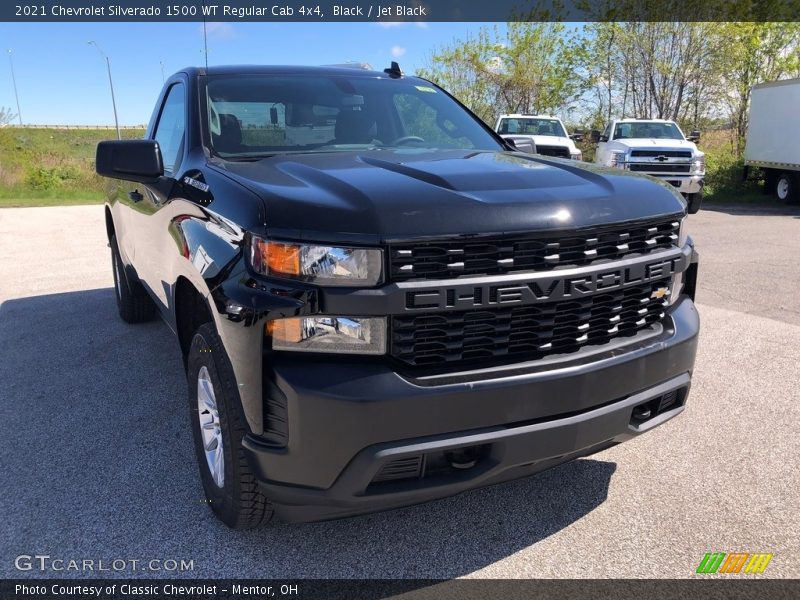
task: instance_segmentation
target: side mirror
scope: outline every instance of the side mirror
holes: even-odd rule
[[[502,136],[508,148],[516,151],[535,154],[536,152],[536,148],[532,139],[521,136],[514,137],[506,136]]]
[[[164,174],[162,157],[158,143],[154,140],[116,140],[99,142],[96,152],[96,172],[101,176],[145,183],[156,183]]]
[[[688,140],[694,143],[699,143],[701,136],[701,132],[698,130],[694,130],[690,132],[690,133],[687,137]]]
[[[601,141],[601,132],[598,130],[595,129],[591,130],[591,140],[593,143],[597,143]]]
[[[582,141],[584,136],[585,135],[581,132],[576,132],[570,135],[568,137],[574,141]]]

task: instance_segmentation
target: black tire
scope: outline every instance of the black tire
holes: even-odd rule
[[[687,202],[687,210],[689,214],[694,214],[699,212],[702,203],[703,197],[703,190],[699,191],[701,192],[685,194],[685,198]]]
[[[798,195],[798,177],[793,173],[784,172],[777,176],[775,187],[775,195],[780,202],[789,203],[793,203],[797,201]]]
[[[220,520],[233,529],[249,529],[266,523],[274,517],[272,505],[259,489],[244,454],[242,442],[248,430],[245,417],[242,413],[238,390],[230,362],[213,324],[207,322],[197,330],[190,346],[187,363],[187,373],[191,419],[196,455],[206,499],[213,512]],[[216,483],[207,459],[200,424],[200,411],[198,407],[198,377],[204,367],[212,385],[218,416],[218,429],[222,442],[223,465],[221,471],[224,476],[221,487]]]
[[[145,289],[139,281],[132,281],[125,269],[119,251],[116,236],[112,235],[110,242],[115,295],[120,316],[126,323],[139,323],[151,320],[155,314],[155,305]]]

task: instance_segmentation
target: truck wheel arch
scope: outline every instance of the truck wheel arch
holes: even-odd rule
[[[114,234],[115,234],[115,230],[112,213],[109,207],[105,205],[105,224],[106,228],[107,238],[109,242]]]
[[[175,320],[176,330],[185,366],[194,334],[204,323],[213,322],[213,317],[205,297],[186,277],[179,277],[175,285],[174,302]]]

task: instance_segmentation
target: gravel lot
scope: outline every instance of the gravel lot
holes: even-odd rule
[[[174,575],[196,577],[690,577],[706,551],[774,552],[766,577],[800,577],[800,445],[798,341],[800,337],[800,213],[760,214],[714,209],[690,217],[691,230],[701,252],[699,304],[703,325],[697,369],[687,409],[681,417],[637,440],[531,478],[408,509],[328,523],[279,526],[243,533],[226,530],[204,504],[192,449],[184,382],[177,344],[163,323],[127,326],[116,315],[101,206],[0,210],[0,409],[5,441],[0,447],[0,509],[4,519],[0,536],[0,576],[73,576],[77,573],[17,572],[13,564],[16,555],[37,553],[65,559],[192,559],[195,570]],[[170,574],[123,571],[125,577]]]

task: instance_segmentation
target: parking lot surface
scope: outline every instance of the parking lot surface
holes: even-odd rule
[[[690,217],[690,230],[701,252],[699,306],[702,322],[700,349],[688,407],[679,418],[633,441],[529,479],[491,487],[417,507],[326,523],[273,526],[243,533],[231,531],[217,521],[204,503],[192,448],[186,392],[178,346],[163,322],[127,326],[117,317],[101,206],[0,210],[0,410],[4,439],[0,447],[0,499],[3,523],[0,539],[0,577],[142,576],[295,578],[308,577],[450,578],[455,577],[692,577],[705,552],[769,552],[775,555],[763,576],[800,578],[800,359],[800,213],[790,210],[764,213],[716,208]],[[42,553],[63,560],[192,560],[191,571],[59,572],[15,569],[16,556]]]

